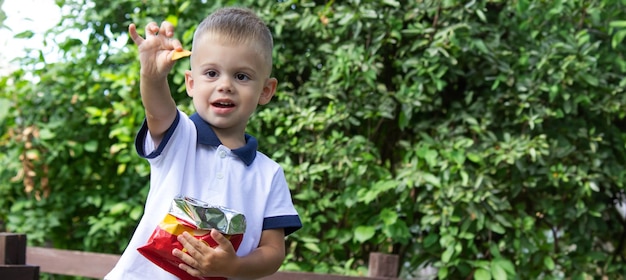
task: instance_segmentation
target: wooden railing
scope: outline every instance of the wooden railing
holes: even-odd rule
[[[78,276],[101,279],[110,271],[119,259],[119,255],[77,251],[38,247],[26,247],[26,235],[9,233],[0,233],[0,279],[23,280],[39,279],[39,273],[48,273],[61,275]],[[397,280],[398,264],[398,256],[394,255],[378,253],[371,253],[369,261],[368,276],[347,276],[298,272],[290,272],[280,271],[268,277],[262,278],[262,280],[290,280],[294,279],[305,280]]]

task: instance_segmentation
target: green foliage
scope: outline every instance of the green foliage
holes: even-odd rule
[[[4,2],[4,0],[0,0],[0,25],[0,29],[6,28],[6,24],[5,26],[4,22],[7,18],[6,14],[1,8],[3,6]]]
[[[140,215],[147,190],[149,165],[134,154],[133,137],[144,117],[138,90],[139,67],[135,47],[127,40],[126,27],[132,22],[142,26],[151,21],[173,21],[183,45],[190,46],[195,24],[216,7],[235,4],[251,7],[267,20],[275,35],[274,74],[279,80],[278,96],[254,116],[248,131],[260,139],[260,150],[283,165],[305,227],[288,238],[288,256],[283,269],[357,275],[365,273],[369,252],[400,254],[403,277],[412,277],[422,265],[436,267],[439,279],[587,279],[594,278],[623,279],[626,272],[626,220],[614,206],[625,200],[626,158],[626,39],[626,2],[614,0],[582,1],[380,1],[362,0],[340,1],[88,1],[57,1],[75,12],[65,16],[62,24],[50,32],[48,44],[57,44],[63,61],[49,64],[39,53],[23,60],[23,69],[0,79],[0,165],[0,218],[9,230],[27,233],[32,244],[52,243],[55,247],[121,253]],[[185,94],[182,74],[188,64],[182,61],[169,76],[173,95],[183,111],[192,110]],[[54,36],[67,31],[92,29],[86,41]]]

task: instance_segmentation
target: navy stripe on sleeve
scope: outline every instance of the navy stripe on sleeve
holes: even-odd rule
[[[137,152],[141,157],[146,158],[155,158],[161,154],[165,147],[168,142],[172,136],[176,127],[177,127],[180,117],[180,112],[177,111],[176,117],[172,124],[168,129],[156,150],[152,151],[150,154],[146,154],[146,151],[144,150],[146,137],[148,137],[149,133],[146,119],[143,123],[139,131],[135,140],[135,145]]]
[[[278,229],[283,228],[286,236],[296,231],[301,228],[302,228],[302,224],[298,215],[284,215],[286,216],[265,217],[263,224],[263,230],[272,229]]]

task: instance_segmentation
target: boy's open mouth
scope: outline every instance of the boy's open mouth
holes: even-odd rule
[[[213,105],[213,106],[221,108],[228,108],[236,106],[232,103],[226,102],[215,102],[211,104]]]

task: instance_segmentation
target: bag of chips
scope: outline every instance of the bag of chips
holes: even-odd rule
[[[210,229],[217,229],[231,242],[235,250],[237,250],[243,238],[246,226],[245,216],[233,210],[219,206],[212,206],[204,202],[188,197],[177,197],[172,202],[169,212],[155,230],[145,245],[138,248],[139,253],[163,269],[183,280],[216,280],[227,279],[222,277],[195,277],[182,270],[178,266],[182,261],[171,253],[176,248],[185,251],[181,243],[177,240],[177,236],[188,231],[192,236],[215,248],[217,244],[210,235]]]

